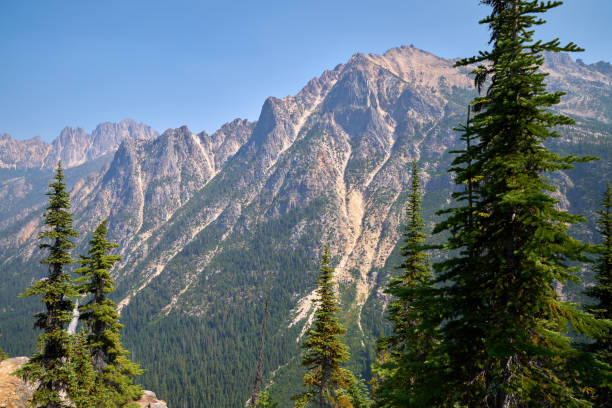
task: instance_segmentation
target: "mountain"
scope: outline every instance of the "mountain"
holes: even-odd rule
[[[129,119],[125,119],[118,123],[112,123],[108,122],[98,125],[91,134],[80,128],[65,127],[57,138],[50,144],[46,143],[37,137],[23,141],[13,140],[9,134],[0,134],[0,168],[19,169],[39,168],[52,169],[56,167],[57,162],[61,160],[63,167],[68,168],[80,165],[116,151],[120,143],[126,139],[151,139],[157,137],[157,133],[148,126]]]
[[[448,151],[461,147],[453,127],[465,120],[466,106],[475,94],[468,68],[453,68],[453,62],[412,47],[399,47],[380,55],[360,54],[313,79],[296,96],[266,99],[256,123],[236,119],[211,135],[194,134],[184,127],[167,131],[156,138],[124,138],[111,160],[88,172],[83,168],[97,161],[75,155],[74,163],[83,163],[67,171],[79,236],[77,253],[83,253],[87,235],[102,219],[109,218],[110,238],[121,244],[122,262],[113,272],[117,282],[116,298],[123,318],[125,345],[148,371],[142,378],[145,388],[154,389],[173,406],[198,407],[233,407],[245,405],[253,378],[264,299],[269,286],[271,303],[264,369],[274,397],[286,406],[303,372],[299,366],[299,342],[312,318],[318,263],[324,243],[330,245],[342,304],[341,314],[352,354],[351,367],[366,376],[373,357],[372,344],[385,328],[384,310],[387,300],[383,290],[399,259],[398,255],[409,185],[409,162],[416,158],[423,174],[425,219],[429,230],[439,219],[434,212],[451,204],[450,195],[455,187],[447,171],[453,156]],[[560,153],[599,156],[602,160],[551,176],[560,189],[556,197],[563,208],[586,214],[589,222],[574,229],[576,235],[589,241],[595,238],[593,218],[605,180],[612,175],[610,164],[612,132],[612,76],[601,63],[588,65],[565,56],[546,56],[550,87],[568,92],[560,109],[577,119],[576,125],[563,130],[549,146]],[[13,297],[45,272],[38,264],[37,240],[46,188],[31,174],[16,165],[0,173],[0,196],[15,204],[0,213],[0,344],[13,355],[30,353],[34,339],[30,317],[40,306],[33,301]],[[9,194],[27,184],[36,199],[14,198]],[[578,288],[568,287],[565,296],[576,296]],[[438,243],[444,238],[435,236],[429,242]]]

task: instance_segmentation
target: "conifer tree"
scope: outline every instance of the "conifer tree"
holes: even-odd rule
[[[77,232],[73,229],[69,195],[66,191],[63,170],[59,162],[56,174],[48,192],[49,202],[44,218],[45,230],[39,235],[40,249],[48,250],[48,256],[40,262],[48,267],[47,276],[35,283],[20,296],[41,296],[46,310],[36,314],[35,326],[44,332],[39,336],[36,351],[29,361],[18,372],[26,381],[39,384],[33,395],[32,404],[37,407],[56,408],[69,406],[66,397],[75,378],[70,359],[73,338],[65,330],[72,317],[73,303],[71,299],[79,295],[76,287],[66,267],[74,262],[69,252],[74,246],[71,239],[77,236]]]
[[[600,257],[595,268],[596,285],[587,290],[586,294],[595,300],[595,304],[589,306],[587,310],[598,318],[612,320],[612,192],[609,182],[602,202],[603,209],[598,212],[598,230],[604,239],[599,248]],[[588,345],[588,349],[595,354],[599,361],[612,367],[612,332],[608,331],[597,336],[593,344]],[[595,389],[594,400],[597,407],[607,407],[612,406],[612,382],[611,377],[600,379]]]
[[[131,401],[136,400],[142,395],[141,387],[133,383],[133,377],[142,373],[138,365],[128,359],[129,352],[122,347],[120,331],[123,326],[120,322],[115,303],[106,296],[115,290],[114,283],[109,271],[115,263],[120,260],[120,256],[108,254],[111,249],[118,247],[118,244],[108,242],[106,238],[108,221],[104,220],[94,231],[87,257],[81,257],[81,268],[75,270],[75,274],[82,275],[77,279],[80,284],[79,290],[82,294],[91,296],[90,301],[80,308],[80,318],[85,322],[88,331],[87,342],[96,376],[95,386],[93,391],[96,407],[101,408],[123,407]]]
[[[422,386],[423,378],[423,365],[435,345],[435,333],[430,329],[426,330],[422,320],[431,314],[426,298],[430,291],[433,279],[427,256],[423,247],[426,237],[424,233],[424,222],[421,215],[421,198],[418,166],[416,160],[412,163],[412,178],[407,207],[407,223],[404,234],[404,244],[401,248],[403,263],[398,267],[402,272],[400,276],[391,278],[386,292],[393,296],[388,311],[388,317],[393,325],[393,332],[391,336],[380,339],[377,345],[379,355],[386,355],[382,363],[374,366],[374,372],[378,376],[375,393],[377,407],[393,407],[414,405],[413,396],[415,390]]]
[[[347,407],[350,406],[354,408],[369,408],[373,406],[373,401],[370,399],[369,392],[364,380],[355,376],[350,370],[344,368],[347,384],[344,389],[339,389],[338,392],[339,395],[338,400],[347,402]],[[338,404],[340,406],[344,405]]]
[[[270,397],[269,392],[268,390],[265,390],[259,394],[256,400],[256,405],[253,405],[257,408],[277,408],[278,404]]]
[[[349,359],[348,347],[340,341],[340,336],[346,332],[339,322],[337,317],[338,305],[333,286],[333,269],[330,264],[329,249],[326,245],[322,258],[317,292],[318,296],[318,304],[312,326],[308,331],[304,342],[301,347],[305,349],[302,365],[308,369],[308,373],[303,377],[304,384],[309,390],[294,397],[296,407],[314,406],[324,408],[336,406],[339,395],[338,390],[347,388],[347,374],[341,364]]]
[[[70,389],[67,391],[71,401],[76,408],[91,408],[95,406],[95,373],[91,362],[91,358],[87,344],[87,340],[86,333],[83,331],[74,337],[74,343],[72,347],[70,358],[70,363],[72,367],[73,379],[70,383]]]
[[[474,72],[478,90],[489,84],[486,94],[475,98],[474,105],[478,112],[469,125],[470,139],[477,143],[455,160],[453,170],[456,183],[477,182],[477,196],[472,208],[465,206],[451,210],[448,219],[436,227],[435,232],[448,231],[450,235],[446,247],[454,255],[448,260],[437,264],[439,288],[432,299],[444,322],[441,331],[441,356],[438,369],[428,373],[437,377],[421,390],[422,395],[436,395],[446,391],[444,406],[460,405],[498,407],[556,406],[571,407],[588,405],[574,389],[570,362],[579,354],[567,334],[568,323],[579,333],[591,336],[603,329],[604,324],[560,297],[555,289],[555,282],[578,281],[574,268],[568,267],[569,262],[587,260],[582,253],[587,246],[567,235],[567,227],[584,219],[557,209],[556,200],[547,193],[557,189],[544,178],[542,173],[572,169],[572,163],[583,159],[574,156],[562,157],[549,151],[543,144],[547,139],[558,136],[553,127],[574,123],[570,118],[550,112],[550,108],[561,100],[562,92],[548,93],[544,82],[546,75],[538,70],[543,63],[542,52],[579,51],[578,47],[572,43],[562,47],[557,39],[548,42],[534,41],[532,27],[545,23],[538,15],[560,5],[558,1],[482,0],[493,8],[491,15],[480,22],[491,28],[492,49],[458,62],[459,66],[479,64]]]

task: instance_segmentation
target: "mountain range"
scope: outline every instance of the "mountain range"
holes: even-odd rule
[[[118,285],[115,295],[123,319],[125,345],[147,371],[140,380],[175,407],[237,407],[247,401],[253,378],[264,300],[268,293],[271,300],[264,369],[273,396],[286,407],[303,373],[299,365],[299,343],[312,318],[319,259],[324,245],[330,245],[341,304],[341,319],[347,330],[345,341],[352,349],[351,368],[367,377],[375,340],[385,329],[386,284],[398,264],[409,183],[409,163],[416,158],[421,169],[424,192],[424,214],[428,231],[441,219],[434,213],[452,204],[453,179],[447,172],[453,157],[449,152],[462,147],[453,128],[465,119],[468,104],[475,94],[469,68],[453,68],[453,62],[410,46],[390,49],[382,55],[360,54],[311,80],[296,96],[266,99],[256,122],[236,118],[212,134],[191,132],[186,126],[159,133],[132,120],[101,124],[91,133],[66,127],[51,145],[37,138],[19,142],[6,135],[0,136],[0,301],[0,345],[12,355],[30,355],[36,339],[31,317],[41,304],[15,296],[44,274],[37,238],[41,230],[47,187],[58,159],[62,161],[70,188],[75,224],[80,233],[75,254],[85,253],[89,234],[101,220],[109,219],[109,239],[120,244],[121,263],[112,271]],[[612,65],[604,62],[588,65],[563,54],[545,56],[550,89],[567,92],[557,109],[575,119],[577,124],[559,130],[561,136],[548,146],[557,153],[599,156],[600,161],[578,164],[575,170],[550,175],[560,190],[554,194],[562,208],[585,215],[587,222],[571,229],[574,235],[591,243],[597,240],[593,221],[606,180],[612,177]],[[566,287],[564,295],[581,300],[580,287]],[[444,237],[433,236],[429,242],[440,243]],[[590,282],[590,272],[584,269],[584,280]],[[433,251],[434,261],[443,254]]]

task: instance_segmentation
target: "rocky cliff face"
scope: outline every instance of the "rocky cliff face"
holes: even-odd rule
[[[284,376],[296,375],[298,343],[312,317],[317,265],[323,244],[330,244],[340,288],[343,321],[348,328],[347,341],[352,348],[354,368],[366,371],[372,358],[371,345],[383,328],[384,286],[397,263],[408,187],[409,162],[416,158],[423,173],[425,217],[429,228],[438,220],[433,213],[451,203],[452,181],[446,171],[453,157],[448,152],[460,146],[452,128],[465,119],[466,106],[475,93],[467,69],[454,69],[451,62],[412,47],[400,47],[379,55],[359,54],[309,82],[296,96],[266,99],[257,123],[235,120],[213,134],[193,134],[185,127],[168,131],[155,139],[125,138],[110,163],[84,177],[71,177],[73,207],[82,242],[99,221],[109,217],[112,239],[120,243],[123,260],[114,272],[127,345],[148,370],[166,376],[144,374],[144,384],[165,394],[174,405],[232,407],[247,400],[251,375],[248,360],[254,364],[261,311],[257,308],[270,284],[274,306],[271,310],[266,372],[275,372],[276,395],[283,399]],[[549,59],[545,67],[552,87],[569,92],[560,109],[577,118],[577,125],[564,131],[551,147],[561,153],[598,154],[603,161],[555,176],[561,206],[590,216],[597,206],[603,178],[612,176],[609,114],[612,110],[612,76],[600,65],[586,65],[563,57]],[[0,290],[0,324],[28,334],[24,324],[37,305],[14,300],[13,295],[42,273],[36,264],[41,207],[26,206],[0,222],[0,260],[4,263],[0,276],[6,284]],[[30,175],[23,175],[20,182],[12,181],[0,193],[8,194],[30,183],[32,192],[37,188]],[[593,239],[593,223],[575,230],[582,238]],[[178,396],[167,386],[171,383],[188,384]],[[37,190],[44,204],[44,185]]]

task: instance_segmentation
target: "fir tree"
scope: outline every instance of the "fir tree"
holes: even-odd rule
[[[82,284],[79,289],[82,294],[91,296],[91,300],[80,308],[80,316],[87,326],[88,331],[87,342],[96,376],[96,381],[93,393],[96,399],[96,407],[103,408],[123,407],[131,401],[136,400],[142,395],[141,387],[133,383],[133,376],[140,375],[142,371],[137,364],[128,359],[129,352],[122,347],[120,331],[123,326],[120,322],[115,303],[106,296],[115,290],[114,283],[109,271],[115,263],[120,260],[120,256],[108,254],[112,248],[116,248],[118,244],[108,242],[106,238],[108,221],[104,220],[94,231],[87,257],[81,257],[81,267],[74,272],[81,276],[77,281]]]
[[[318,296],[318,304],[315,314],[313,324],[307,333],[306,338],[302,346],[305,350],[302,365],[308,369],[308,373],[303,377],[304,384],[309,390],[294,397],[296,407],[315,406],[321,408],[331,407],[336,405],[339,396],[338,389],[345,389],[348,384],[345,370],[341,366],[349,357],[348,347],[340,341],[340,336],[346,332],[339,322],[337,317],[338,305],[333,286],[333,269],[330,264],[329,249],[326,245],[322,258],[317,292]]]
[[[407,223],[404,234],[404,244],[401,248],[403,263],[398,267],[402,272],[400,276],[391,279],[386,292],[393,296],[388,311],[388,317],[393,325],[393,335],[380,339],[377,345],[382,364],[378,364],[373,367],[377,380],[375,396],[378,407],[393,407],[414,405],[416,401],[411,401],[415,390],[422,386],[423,378],[423,365],[435,345],[435,333],[429,327],[426,331],[422,320],[431,314],[426,299],[431,289],[433,278],[427,257],[423,247],[426,237],[424,233],[424,222],[421,215],[421,199],[419,174],[416,160],[412,166],[412,179],[407,208]]]
[[[492,49],[475,57],[459,61],[457,65],[479,64],[474,72],[478,90],[489,84],[486,94],[475,99],[474,104],[478,112],[469,124],[470,141],[477,142],[455,159],[453,170],[458,184],[476,183],[472,205],[453,209],[446,221],[436,227],[435,232],[448,231],[450,235],[446,248],[453,251],[451,259],[437,264],[439,288],[436,296],[431,298],[444,321],[437,369],[427,373],[437,377],[419,392],[423,395],[439,395],[441,390],[446,390],[446,401],[440,405],[451,406],[455,403],[471,406],[508,407],[546,406],[589,406],[575,390],[573,375],[578,352],[567,335],[568,323],[579,333],[591,336],[603,329],[604,324],[570,303],[562,300],[555,289],[555,282],[579,281],[568,262],[587,260],[583,254],[587,246],[567,235],[569,225],[584,221],[582,217],[559,210],[555,199],[547,193],[557,189],[542,176],[548,172],[571,169],[573,162],[590,158],[562,157],[547,150],[543,143],[549,138],[559,137],[553,127],[573,124],[571,118],[551,112],[550,108],[561,100],[562,92],[547,93],[544,81],[547,74],[538,71],[543,62],[542,52],[579,51],[573,43],[561,47],[559,40],[544,42],[534,40],[532,27],[545,23],[537,16],[562,3],[518,0],[482,0],[493,8],[491,15],[480,22],[490,26]],[[466,193],[462,192],[458,199],[466,199]]]
[[[586,294],[595,300],[595,304],[588,306],[587,310],[598,318],[612,320],[612,192],[609,182],[602,203],[603,210],[598,211],[598,230],[603,238],[603,242],[599,247],[600,257],[596,265],[596,285],[587,290]],[[588,350],[594,353],[600,362],[607,364],[608,368],[612,367],[612,332],[608,331],[596,337],[596,342],[587,346]],[[597,407],[607,407],[612,406],[612,382],[609,376],[598,380],[594,395],[594,401]]]
[[[70,361],[70,355],[73,339],[65,330],[72,317],[73,303],[71,299],[78,295],[76,287],[70,275],[65,268],[74,262],[69,252],[74,246],[71,240],[79,234],[73,229],[69,196],[67,192],[61,163],[58,163],[56,174],[48,192],[49,202],[44,218],[44,223],[47,228],[39,236],[40,248],[48,251],[48,256],[40,262],[48,266],[47,276],[35,283],[20,296],[41,296],[46,310],[35,315],[36,319],[35,326],[44,331],[39,337],[36,351],[30,360],[18,372],[26,381],[39,384],[33,395],[32,402],[33,406],[51,408],[57,408],[71,405],[65,400],[75,378]]]

